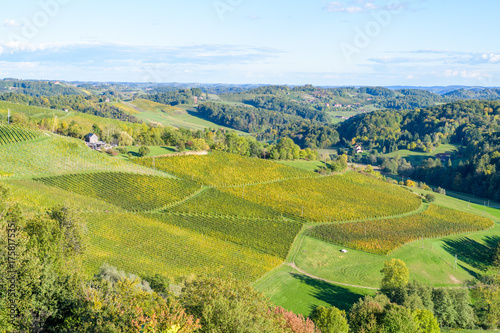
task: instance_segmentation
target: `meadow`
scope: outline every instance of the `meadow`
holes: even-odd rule
[[[304,221],[317,222],[348,221],[390,216],[412,212],[420,207],[422,200],[410,192],[379,180],[353,172],[347,173],[333,176],[304,179],[296,179],[250,186],[231,188],[220,188],[224,192],[239,196],[246,200],[270,207],[286,216]]]
[[[218,187],[235,186],[276,181],[293,178],[310,178],[317,177],[317,174],[312,173],[279,164],[271,161],[220,152],[213,152],[205,156],[178,156],[157,158],[153,159],[149,158],[133,159],[134,163],[153,168],[173,174],[181,178],[195,181],[201,184]]]
[[[176,179],[156,176],[134,174],[130,173],[102,172],[101,173],[71,174],[59,176],[40,178],[34,179],[47,185],[57,187],[72,192],[100,199],[131,211],[147,211],[164,207],[180,201],[188,197],[201,189],[201,187],[195,183]]]
[[[489,219],[467,213],[433,205],[430,205],[426,210],[420,213],[398,218],[366,221],[351,223],[340,223],[318,226],[311,229],[307,232],[309,236],[335,244],[358,250],[379,254],[388,254],[406,244],[425,238],[434,238],[457,234],[474,232],[492,228],[495,224]]]

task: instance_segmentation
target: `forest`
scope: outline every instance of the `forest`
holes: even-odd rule
[[[347,147],[357,142],[371,149],[371,153],[363,158],[365,162],[373,164],[383,164],[387,160],[377,157],[377,153],[394,152],[403,149],[419,152],[431,152],[443,144],[453,144],[458,146],[457,152],[445,157],[446,161],[439,158],[430,158],[419,165],[408,165],[405,159],[397,159],[395,168],[389,171],[417,179],[438,186],[469,193],[482,197],[500,200],[500,178],[497,171],[500,166],[500,139],[499,135],[500,103],[488,101],[460,101],[431,108],[401,111],[380,111],[356,117],[340,125],[338,131]]]

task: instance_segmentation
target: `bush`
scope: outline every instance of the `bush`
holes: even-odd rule
[[[446,195],[446,190],[440,187],[438,187],[433,190],[433,191],[440,194]]]
[[[118,154],[119,153],[115,150],[113,149],[109,149],[105,151],[107,152],[106,153],[112,156],[117,156]]]
[[[145,146],[142,146],[140,147],[138,152],[141,157],[147,156],[150,152],[150,149],[149,148]]]
[[[426,194],[425,199],[429,202],[434,202],[436,199],[435,195],[428,193],[430,194]]]

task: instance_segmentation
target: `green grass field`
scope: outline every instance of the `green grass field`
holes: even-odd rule
[[[152,157],[164,155],[169,154],[177,153],[175,147],[167,146],[147,146],[147,147],[150,151],[150,153],[146,156],[148,157]],[[142,147],[136,146],[127,146],[127,154],[121,154],[117,155],[122,159],[127,160],[129,160],[128,155],[129,152],[130,154],[131,153],[133,158],[140,158],[139,149]]]
[[[129,104],[125,102],[125,105],[130,107],[139,112],[133,115],[144,122],[166,126],[180,127],[195,130],[203,130],[206,128],[216,129],[221,128],[228,130],[234,130],[240,135],[246,133],[223,126],[218,125],[214,123],[201,118],[197,116],[197,109],[189,106],[183,107],[174,107],[141,99],[137,99]]]
[[[296,160],[294,161],[277,161],[277,163],[301,169],[312,172],[315,172],[319,167],[324,166],[324,163],[320,161],[312,161]]]
[[[449,144],[443,144],[431,152],[422,152],[406,150],[400,150],[390,153],[385,154],[384,156],[389,157],[393,157],[398,156],[405,159],[413,164],[418,164],[425,160],[425,159],[432,158],[437,154],[455,152],[459,149],[457,145]]]
[[[366,295],[374,295],[376,291],[370,290],[336,285],[323,281],[313,279],[298,272],[286,265],[282,265],[257,281],[252,286],[269,297],[271,302],[299,314],[306,316],[310,316],[315,307],[320,306],[328,307],[333,306],[343,310],[349,310],[353,304]]]

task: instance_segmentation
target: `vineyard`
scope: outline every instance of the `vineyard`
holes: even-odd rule
[[[178,202],[201,189],[196,183],[157,176],[140,175],[128,173],[118,173],[109,172],[105,173],[76,174],[50,177],[34,179],[47,185],[83,195],[97,198],[121,207],[130,211],[146,211],[161,208],[169,204]]]
[[[39,182],[27,180],[14,180],[3,183],[10,189],[12,196],[23,208],[44,214],[46,209],[63,204],[76,212],[86,227],[86,249],[83,262],[85,271],[89,276],[93,276],[104,262],[130,272],[152,274],[159,273],[173,278],[186,277],[192,274],[203,274],[222,277],[232,276],[245,281],[254,281],[283,262],[278,258],[244,246],[212,237],[187,229],[168,224],[157,219],[149,218],[138,213],[129,212],[100,200],[51,187]]]
[[[0,146],[15,143],[33,140],[41,135],[41,132],[27,129],[23,128],[13,125],[0,124]]]
[[[147,158],[135,159],[134,162],[145,166],[150,167],[170,173],[182,178],[192,180],[204,184],[218,187],[231,186],[236,186],[281,180],[293,178],[317,177],[317,174],[282,165],[277,163],[256,158],[251,158],[238,155],[219,152],[214,152],[210,154],[202,157],[194,156],[182,156],[155,158]]]
[[[253,281],[282,263],[279,258],[236,244],[205,235],[186,229],[164,223],[158,220],[145,217],[138,214],[127,213],[103,214],[83,214],[88,225],[90,240],[86,256],[85,264],[90,274],[94,274],[104,262],[131,272],[152,274],[157,273],[164,274],[170,277],[179,277],[193,275],[205,275],[224,277],[231,276],[246,281]]]
[[[60,110],[56,110],[52,109],[33,106],[22,104],[11,103],[11,102],[0,101],[0,113],[6,117],[10,108],[11,114],[16,113],[21,113],[31,118],[45,118],[54,117],[54,115],[58,116],[58,117],[66,115],[66,112]]]
[[[39,139],[21,144],[0,146],[0,167],[4,172],[13,174],[20,177],[44,176],[71,173],[90,171],[109,171],[132,172],[143,174],[160,175],[164,175],[164,173],[159,172],[117,159],[109,157],[107,155],[91,150],[80,140],[59,136],[53,135],[50,137],[43,137]]]
[[[263,206],[256,203],[245,200],[233,195],[219,191],[213,188],[210,188],[192,199],[187,201],[181,205],[173,207],[167,211],[169,212],[186,214],[194,212],[207,215],[218,215],[242,217],[261,218],[277,218],[281,217],[281,214],[268,207]]]
[[[315,227],[309,231],[308,235],[324,241],[362,251],[379,254],[388,254],[406,244],[424,238],[434,238],[489,229],[495,225],[490,219],[434,205],[430,205],[428,209],[423,212],[417,214],[399,218],[351,223],[330,224]]]
[[[235,217],[211,216],[195,213],[187,215],[181,214],[156,214],[146,215],[169,224],[192,230],[202,234],[248,247],[280,258],[285,259],[292,244],[295,238],[302,226],[300,223],[286,221],[282,219],[248,219]]]
[[[298,179],[266,184],[233,188],[222,188],[221,191],[241,197],[249,201],[268,207],[293,218],[307,221],[320,222],[347,221],[379,217],[379,218],[406,213],[418,209],[421,204],[421,199],[410,192],[392,185],[354,172],[341,175],[309,179]]]

